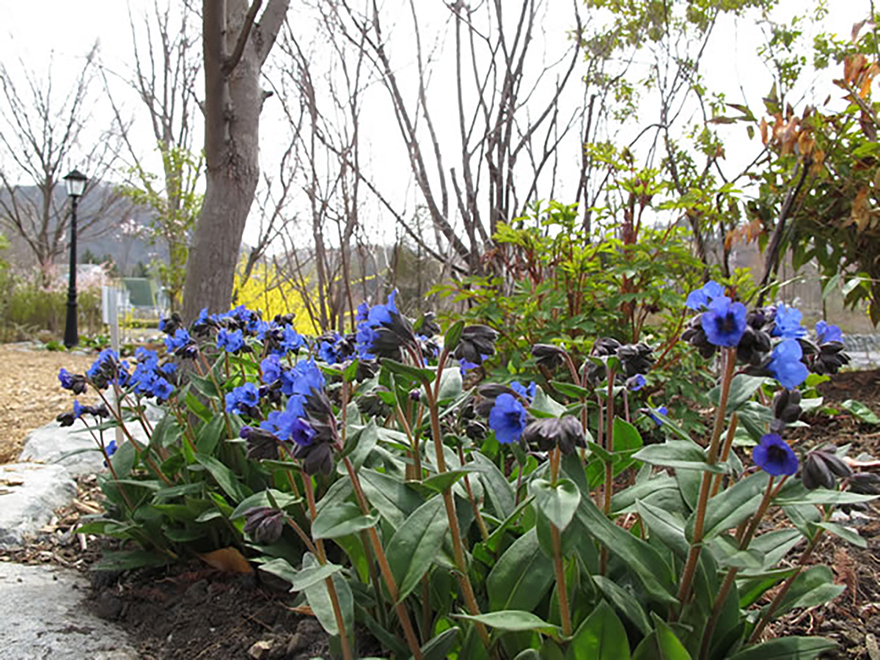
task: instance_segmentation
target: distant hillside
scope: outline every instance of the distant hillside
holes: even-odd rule
[[[78,261],[82,263],[89,253],[100,259],[109,256],[122,274],[129,275],[137,269],[139,263],[146,265],[162,253],[159,246],[152,246],[141,236],[143,228],[149,226],[152,210],[142,207],[134,207],[124,199],[110,206],[108,211],[96,218],[95,223],[84,232],[79,232],[77,245]],[[0,231],[9,239],[11,246],[2,257],[19,270],[33,269],[36,263],[33,254],[22,237],[15,234],[4,222],[0,220]],[[112,186],[97,184],[85,197],[79,205],[78,219],[93,217],[96,209],[106,206],[107,199],[114,194]],[[69,212],[64,185],[58,185],[54,191],[55,205],[65,213]],[[23,186],[15,194],[20,198],[35,202],[39,199],[41,194],[35,186]],[[66,266],[69,235],[63,238],[65,253],[55,261],[60,266]],[[8,191],[0,190],[0,198],[9,199]],[[55,226],[50,225],[51,232]]]

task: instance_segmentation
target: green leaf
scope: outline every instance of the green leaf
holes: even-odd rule
[[[675,606],[678,602],[674,595],[678,589],[673,580],[671,569],[655,548],[612,522],[599,510],[589,497],[582,497],[575,518],[591,536],[609,549],[611,553],[617,556],[633,570],[651,596],[662,603]],[[578,460],[562,462],[563,471],[578,485],[582,493],[588,490],[584,470]]]
[[[837,597],[846,589],[845,585],[834,584],[834,575],[829,567],[822,565],[817,565],[801,572],[795,580],[791,588],[774,614],[774,619],[795,608],[809,608],[824,604]]]
[[[348,456],[356,471],[360,469],[378,442],[378,427],[373,419],[366,426],[351,435],[346,443],[343,455]],[[337,466],[341,474],[345,474],[347,471],[341,460]]]
[[[567,412],[566,407],[545,394],[540,386],[538,386],[531,405],[529,411],[538,417],[561,417]]]
[[[468,466],[462,469],[450,470],[443,473],[437,474],[421,482],[423,486],[437,492],[441,492],[449,488],[467,474],[483,471],[479,466]]]
[[[565,656],[566,660],[628,660],[631,656],[626,630],[610,605],[603,599],[577,630]]]
[[[787,637],[769,641],[758,646],[749,648],[732,656],[729,660],[811,660],[823,652],[837,647],[836,642],[818,637]]]
[[[598,575],[591,577],[607,599],[637,627],[646,635],[652,633],[652,626],[641,605],[631,593],[608,578]]]
[[[789,577],[795,572],[795,568],[769,571],[761,575],[737,582],[737,587],[739,595],[739,608],[746,609],[756,602],[765,592]]]
[[[721,491],[708,501],[704,520],[703,535],[704,540],[708,540],[736,526],[741,522],[754,514],[763,498],[769,477],[765,472],[758,472],[738,482],[734,486]],[[693,539],[693,529],[696,511],[688,521],[686,531],[688,539]]]
[[[860,536],[858,532],[838,524],[829,522],[819,522],[817,525],[848,542],[861,548],[868,548],[867,540]]]
[[[641,435],[635,426],[620,418],[615,417],[613,424],[613,448],[615,452],[627,451],[637,449],[643,447],[643,441]]]
[[[325,580],[320,580],[304,590],[306,599],[325,631],[331,635],[338,635],[339,632],[329,592]],[[331,578],[336,591],[344,625],[349,635],[354,635],[354,600],[349,583],[338,574],[333,574]],[[317,561],[309,552],[303,558],[303,570],[313,569],[319,565]]]
[[[558,632],[558,628],[528,611],[514,610],[503,610],[480,615],[453,615],[457,618],[480,623],[496,629],[514,632],[533,630],[547,634],[554,634]]]
[[[575,514],[581,498],[581,494],[574,483],[570,480],[566,479],[559,480],[555,486],[543,479],[534,479],[530,484],[530,491],[535,497],[535,502],[538,509],[561,532],[568,526]]]
[[[703,448],[691,441],[677,440],[668,440],[664,443],[648,445],[634,454],[633,458],[657,466],[705,471],[722,474],[727,472],[723,465],[710,465],[705,462],[705,454]]]
[[[219,444],[225,433],[225,420],[223,416],[218,414],[213,417],[209,422],[202,424],[196,434],[196,448],[199,453],[205,455],[211,455]]]
[[[513,543],[502,555],[491,571],[486,582],[491,611],[518,610],[531,611],[541,600],[553,582],[554,576],[553,566],[545,557],[541,551],[536,530],[532,528]]]
[[[567,382],[554,380],[550,383],[554,389],[564,395],[573,399],[584,399],[590,397],[590,392],[586,389]]]
[[[496,515],[500,518],[507,518],[515,508],[515,497],[512,487],[503,474],[490,459],[478,452],[473,453],[473,463],[486,469],[479,474],[485,488],[487,499],[495,510]]]
[[[781,492],[774,502],[780,506],[787,506],[807,504],[851,504],[871,501],[879,497],[874,495],[863,495],[846,491],[842,492],[820,488],[808,490],[799,482],[795,482]]]
[[[343,502],[337,506],[323,509],[317,516],[312,524],[311,533],[313,540],[321,539],[334,538],[356,533],[375,526],[379,519],[379,514],[364,515],[357,504],[350,502]]]
[[[880,424],[880,418],[869,408],[864,404],[856,400],[848,399],[839,405],[863,422],[875,425]]]
[[[411,488],[405,484],[384,474],[368,469],[364,469],[360,471],[361,484],[371,506],[376,508],[382,517],[386,520],[396,529],[400,527],[409,515],[415,511],[425,500]]]
[[[402,376],[411,382],[417,382],[423,385],[427,386],[434,380],[435,374],[433,370],[429,369],[422,369],[401,363],[388,358],[381,358],[381,365],[398,376]]]
[[[275,502],[281,509],[285,509],[289,506],[301,500],[301,498],[297,497],[290,493],[283,492],[273,489],[268,489],[254,494],[242,500],[230,515],[230,519],[235,519],[244,515],[247,510],[254,507],[269,506],[273,506],[268,494],[270,493]]]
[[[92,570],[99,571],[122,571],[145,567],[160,566],[168,564],[170,560],[168,556],[145,550],[132,550],[130,551],[105,551],[100,561],[95,564]]]
[[[422,577],[428,570],[439,552],[448,529],[448,522],[442,497],[436,496],[426,502],[410,515],[397,530],[388,545],[386,551],[388,562],[392,569],[398,588],[398,601],[402,601],[418,584]]]
[[[305,590],[322,581],[343,569],[343,567],[332,563],[328,563],[323,565],[314,565],[303,569],[297,572],[292,581],[291,591],[297,592]]]
[[[737,374],[732,380],[728,397],[727,408],[727,412],[739,410],[748,401],[752,398],[764,382],[765,378],[741,374]],[[719,403],[721,387],[716,385],[708,394],[710,400],[716,407]]]
[[[498,548],[505,531],[515,524],[520,516],[521,512],[534,501],[534,498],[529,497],[524,499],[511,514],[499,525],[495,528],[486,540],[485,544],[492,553],[496,552]]]
[[[165,448],[174,443],[180,436],[180,428],[177,424],[172,415],[167,414],[156,424],[151,435],[150,446]]]
[[[457,627],[452,627],[435,636],[431,639],[421,648],[422,654],[424,660],[445,660],[449,657],[449,653],[457,642],[461,634],[461,629]]]
[[[445,368],[441,374],[439,391],[438,392],[438,403],[453,401],[462,394],[462,378],[460,369],[452,367],[453,368]]]
[[[460,341],[465,325],[465,320],[459,320],[449,327],[444,337],[444,348],[450,352],[454,351]]]
[[[641,518],[647,526],[650,534],[655,536],[681,559],[685,560],[690,550],[690,545],[686,537],[684,523],[664,510],[653,506],[644,500],[637,500],[637,510]]]
[[[206,468],[213,477],[224,492],[235,501],[242,501],[245,497],[242,487],[237,478],[228,467],[213,457],[201,454],[196,454],[195,459],[199,464]]]

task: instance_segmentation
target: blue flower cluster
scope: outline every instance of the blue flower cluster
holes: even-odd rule
[[[719,347],[735,348],[737,361],[746,365],[745,371],[750,374],[772,376],[785,388],[792,389],[804,382],[811,371],[818,373],[835,373],[850,360],[843,350],[843,335],[839,328],[821,321],[816,325],[816,342],[809,340],[807,331],[802,325],[803,314],[795,308],[781,304],[777,306],[756,309],[747,313],[745,306],[725,296],[723,288],[717,282],[711,281],[699,289],[690,293],[686,303],[689,308],[702,311],[690,321],[682,337],[696,347],[704,357],[711,357]]]
[[[148,397],[155,397],[159,403],[169,400],[174,391],[174,387],[168,378],[172,378],[176,371],[176,364],[168,362],[160,366],[158,354],[154,351],[140,347],[136,350],[137,365],[131,377],[131,384],[137,394]]]
[[[227,412],[240,415],[245,414],[253,416],[253,410],[259,404],[260,396],[258,389],[254,383],[248,382],[243,385],[235,388],[232,392],[227,393],[225,397],[225,408]]]
[[[98,357],[87,371],[85,376],[92,385],[100,390],[107,389],[111,384],[123,388],[127,387],[130,382],[129,365],[126,360],[120,361],[118,354],[111,349],[105,349],[99,353]]]

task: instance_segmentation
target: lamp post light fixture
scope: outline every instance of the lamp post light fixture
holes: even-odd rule
[[[77,232],[76,225],[78,200],[84,193],[88,179],[84,174],[75,169],[64,177],[67,193],[71,201],[71,225],[69,282],[64,340],[65,347],[70,348],[78,344],[77,316],[76,267],[76,236]]]

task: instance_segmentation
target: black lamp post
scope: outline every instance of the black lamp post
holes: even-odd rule
[[[64,341],[65,347],[69,348],[78,345],[77,315],[76,266],[76,217],[78,199],[83,195],[87,181],[87,177],[75,169],[64,177],[67,193],[71,200],[71,217],[70,259],[69,283]]]

